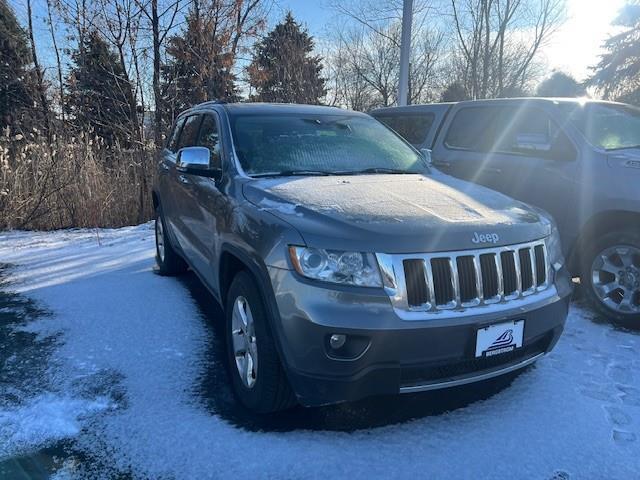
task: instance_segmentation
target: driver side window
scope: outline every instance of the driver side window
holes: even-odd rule
[[[210,114],[206,114],[203,119],[197,144],[199,146],[207,147],[210,151],[211,158],[210,156],[212,166],[220,166],[221,161],[220,158],[220,140],[219,131],[215,117]]]
[[[196,145],[197,137],[201,121],[201,115],[193,115],[188,117],[187,118],[181,132],[177,148],[178,150],[182,148]]]

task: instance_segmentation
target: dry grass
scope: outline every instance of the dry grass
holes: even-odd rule
[[[98,139],[88,134],[65,138],[58,136],[50,142],[34,133],[26,136],[5,130],[0,136],[0,229],[34,229],[45,230],[75,227],[116,227],[139,223],[150,219],[153,213],[150,191],[155,171],[153,164],[153,150],[151,146],[133,150],[106,146]]]

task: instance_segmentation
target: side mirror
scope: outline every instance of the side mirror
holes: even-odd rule
[[[186,147],[178,150],[176,167],[179,172],[218,179],[221,177],[222,170],[220,165],[214,165],[212,161],[210,149],[204,147]]]
[[[422,155],[424,159],[426,164],[430,167],[433,165],[432,154],[432,150],[428,149],[424,148],[426,149],[421,149],[420,152]]]

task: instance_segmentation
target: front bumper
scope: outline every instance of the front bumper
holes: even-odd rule
[[[420,391],[448,387],[485,379],[524,367],[551,350],[559,338],[567,315],[572,288],[569,276],[564,270],[557,272],[555,284],[538,296],[510,302],[511,308],[476,307],[461,315],[444,311],[423,320],[401,320],[393,309],[388,296],[383,290],[333,286],[329,288],[306,280],[289,270],[270,268],[269,272],[279,316],[273,324],[285,368],[294,391],[303,405],[312,406],[358,400],[368,396]],[[488,358],[475,358],[476,331],[490,324],[525,319],[523,347],[514,351]],[[334,334],[346,335],[346,345],[337,350],[331,348],[329,338]]]

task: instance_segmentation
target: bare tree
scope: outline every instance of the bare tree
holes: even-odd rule
[[[33,28],[33,16],[31,0],[27,0],[28,31],[30,43],[32,60],[34,65],[37,87],[42,115],[44,122],[45,135],[51,144],[52,132],[50,124],[50,108],[46,93],[46,88],[44,80],[44,73],[38,59]]]
[[[190,0],[169,0],[161,4],[158,0],[135,0],[137,4],[139,13],[145,17],[149,24],[152,42],[152,84],[154,103],[154,142],[158,149],[163,143],[163,113],[164,101],[161,83],[162,49],[166,39],[181,19],[179,14],[190,4]]]
[[[335,2],[333,7],[346,22],[334,25],[331,36],[335,39],[331,47],[335,53],[328,56],[329,85],[332,102],[345,105],[351,108],[365,110],[378,106],[389,106],[396,102],[398,78],[402,11],[402,1],[383,2],[376,0],[367,0],[363,2]],[[417,1],[414,5],[414,26],[412,30],[412,48],[409,79],[410,99],[412,103],[431,100],[439,85],[438,74],[445,38],[443,33],[433,28],[427,28],[428,18],[433,8],[429,1]]]
[[[60,51],[55,33],[53,14],[53,9],[52,0],[46,0],[47,10],[47,23],[56,60],[56,68],[59,93],[59,104],[64,105],[64,92],[63,71]],[[61,112],[62,118],[64,121],[64,110],[60,108]]]
[[[481,98],[501,96],[511,91],[524,89],[532,78],[534,71],[531,66],[540,49],[561,24],[564,12],[564,2],[560,0],[451,0],[451,11],[458,45],[457,60],[458,78],[462,77],[464,85],[472,98]]]
[[[129,48],[131,44],[131,37],[135,36],[138,25],[133,14],[137,7],[133,0],[98,0],[97,4],[101,14],[96,22],[96,26],[102,35],[113,47],[116,51],[125,87],[122,92],[127,99],[129,112],[127,116],[131,121],[131,127],[132,144],[140,144],[142,140],[142,126],[139,119],[137,99],[135,95],[137,89],[131,79],[130,70],[131,66]]]

